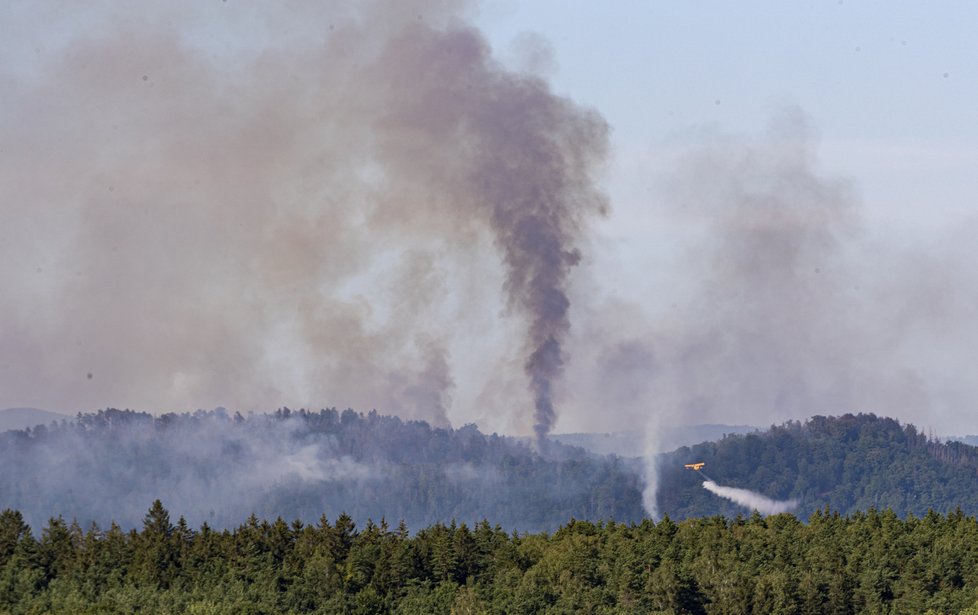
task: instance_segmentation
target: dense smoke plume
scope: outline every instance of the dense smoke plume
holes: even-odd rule
[[[770,515],[788,512],[797,507],[798,501],[793,499],[784,501],[774,500],[751,490],[721,486],[710,480],[703,481],[703,487],[714,494],[727,499],[750,510],[755,510],[764,515]]]
[[[481,34],[465,22],[466,2],[401,0],[248,6],[238,3],[156,2],[130,7],[53,2],[7,3],[0,14],[0,35],[13,61],[0,67],[0,182],[4,199],[0,267],[6,299],[1,306],[0,406],[30,405],[69,412],[113,405],[172,411],[221,405],[247,409],[327,403],[379,409],[447,425],[460,362],[470,404],[488,384],[472,377],[514,362],[513,355],[480,356],[477,370],[459,352],[487,346],[482,331],[496,327],[501,295],[522,330],[521,341],[496,345],[523,350],[521,358],[535,410],[532,427],[541,438],[555,422],[554,388],[562,372],[569,321],[568,285],[589,220],[607,207],[594,182],[608,147],[608,127],[598,115],[552,93],[543,79],[503,68]],[[524,406],[523,398],[500,400],[496,409]]]
[[[402,71],[404,65],[417,69],[390,76],[394,83],[386,117],[392,123],[382,136],[395,142],[388,146],[398,162],[409,161],[405,176],[416,175],[416,167],[432,165],[423,172],[430,187],[444,184],[441,153],[457,157],[452,144],[457,142],[467,158],[450,181],[449,194],[454,205],[474,207],[473,214],[488,223],[506,266],[505,288],[510,303],[529,319],[525,366],[536,408],[534,428],[538,438],[544,438],[554,423],[553,388],[564,363],[563,340],[569,330],[567,286],[568,271],[581,259],[576,243],[587,215],[604,212],[606,202],[593,186],[593,169],[605,154],[607,126],[596,114],[584,112],[549,93],[544,83],[533,77],[515,76],[493,68],[484,42],[468,30],[439,37],[409,33],[409,39],[393,48],[397,56],[382,64]],[[418,92],[412,81],[434,62],[439,82]],[[425,159],[428,151],[440,151],[433,161]]]

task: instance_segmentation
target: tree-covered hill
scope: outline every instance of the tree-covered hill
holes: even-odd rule
[[[660,458],[660,485],[658,499],[660,510],[676,518],[718,514],[733,515],[740,511],[736,505],[721,499],[701,487],[702,477],[682,468],[684,463],[703,460],[708,477],[723,485],[749,489],[774,499],[800,499],[796,513],[803,517],[825,506],[849,514],[870,509],[891,509],[901,516],[911,513],[923,516],[930,509],[945,513],[959,507],[969,514],[978,514],[978,449],[960,442],[939,442],[918,431],[915,427],[870,414],[848,415],[837,417],[816,416],[803,423],[790,422],[761,433],[728,436],[720,440],[679,449]]]
[[[413,527],[490,518],[507,530],[535,531],[552,530],[571,518],[636,522],[645,517],[640,498],[644,483],[641,461],[589,454],[579,448],[553,443],[541,452],[518,439],[480,433],[473,425],[449,430],[378,414],[330,409],[317,412],[281,410],[273,414],[244,417],[220,411],[158,416],[112,409],[29,430],[0,433],[0,507],[19,509],[34,528],[56,515],[82,523],[116,521],[124,527],[137,527],[148,503],[158,498],[193,524],[229,527],[251,514],[309,521],[346,512],[358,523],[405,520]],[[817,417],[680,449],[659,457],[658,511],[676,519],[721,514],[731,516],[748,511],[703,489],[701,476],[683,468],[684,462],[705,461],[708,476],[724,486],[750,489],[771,498],[800,500],[793,512],[803,517],[826,506],[844,513],[889,508],[901,515],[960,509],[978,515],[978,449],[959,442],[942,443],[894,420],[870,415],[847,415],[839,417]]]
[[[357,523],[385,518],[393,523],[403,519],[415,527],[454,520],[471,522],[490,517],[509,530],[533,531],[552,530],[571,517],[638,522],[642,517],[641,482],[637,471],[618,458],[593,456],[578,448],[553,444],[541,452],[514,438],[482,434],[472,425],[456,429],[433,428],[426,423],[379,415],[329,409],[315,412],[281,410],[273,414],[244,417],[219,411],[155,417],[145,413],[111,409],[43,427],[0,434],[0,508],[18,509],[35,528],[57,514],[81,523],[117,521],[124,527],[137,527],[148,504],[158,498],[194,524],[206,522],[213,527],[231,527],[250,514],[314,521],[324,513],[333,518],[346,511]]]

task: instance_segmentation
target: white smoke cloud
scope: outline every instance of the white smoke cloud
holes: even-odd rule
[[[584,307],[577,299],[574,308],[587,316],[576,329],[568,381],[573,396],[596,407],[615,407],[615,417],[594,412],[595,422],[615,420],[646,428],[646,509],[655,516],[656,454],[678,447],[661,432],[669,424],[734,423],[764,425],[821,414],[872,412],[953,432],[978,394],[974,379],[958,370],[974,363],[978,329],[962,307],[975,303],[974,243],[963,238],[975,228],[969,224],[940,244],[922,246],[874,235],[865,221],[857,187],[848,179],[825,171],[820,163],[817,134],[801,110],[789,109],[773,117],[769,127],[758,135],[741,137],[703,130],[649,168],[654,196],[647,205],[658,230],[649,233],[645,265],[653,281],[642,300],[633,302],[613,293]],[[611,286],[594,273],[593,287]],[[639,270],[641,261],[621,263]]]
[[[780,501],[771,499],[761,494],[745,489],[721,486],[712,481],[708,480],[703,482],[703,487],[717,495],[752,510],[756,510],[765,516],[787,512],[795,508],[799,503],[797,499],[793,499]]]
[[[659,520],[659,515],[657,500],[659,477],[659,455],[662,451],[663,445],[661,441],[662,427],[660,413],[653,413],[648,420],[645,431],[643,467],[642,465],[644,486],[643,493],[643,506],[649,516],[654,520]]]
[[[255,487],[268,482],[279,482],[295,479],[301,481],[360,481],[369,480],[377,474],[377,470],[359,462],[347,455],[334,458],[326,457],[318,444],[310,444],[301,447],[293,452],[272,451],[268,458],[261,460],[261,472],[253,472]]]

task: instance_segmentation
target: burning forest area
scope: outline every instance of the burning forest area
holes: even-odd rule
[[[100,1],[10,0],[0,12],[0,613],[793,613],[978,612],[978,452],[975,422],[978,279],[974,241],[978,123],[966,101],[977,97],[971,7],[956,16],[925,7],[751,5],[747,6],[456,0]]]

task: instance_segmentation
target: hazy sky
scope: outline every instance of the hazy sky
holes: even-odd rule
[[[558,92],[599,109],[613,127],[614,154],[608,181],[614,212],[597,231],[605,241],[596,256],[608,293],[647,305],[668,305],[662,297],[681,285],[685,269],[674,260],[688,233],[698,232],[660,215],[669,206],[656,186],[673,171],[675,153],[719,135],[751,142],[784,108],[797,107],[807,118],[815,167],[825,178],[847,180],[860,213],[859,241],[872,252],[900,251],[908,261],[934,259],[952,287],[969,283],[947,272],[957,266],[970,268],[967,249],[978,210],[978,43],[972,34],[978,25],[978,6],[970,2],[923,3],[854,1],[789,3],[779,2],[607,2],[543,0],[536,2],[504,2],[483,9],[479,19],[503,57],[535,38],[549,54],[540,64]],[[956,341],[924,340],[927,369],[948,387],[974,391],[974,377],[953,362],[975,362],[976,356],[961,353]],[[924,426],[953,431],[971,431],[978,412],[973,399],[936,414],[903,417]],[[866,275],[881,278],[915,266],[889,256],[877,264],[864,263]],[[966,319],[947,323],[966,337],[973,336],[973,325]],[[954,300],[936,293],[921,300],[939,304]],[[973,297],[974,288],[957,289]],[[886,413],[883,407],[865,409]]]
[[[978,161],[978,47],[972,33],[978,24],[978,6],[970,2],[680,2],[594,2],[543,0],[535,2],[505,2],[483,10],[479,19],[504,57],[524,33],[534,33],[551,46],[550,79],[557,91],[600,110],[613,127],[617,152],[610,186],[615,195],[615,230],[633,228],[636,221],[650,224],[641,230],[655,232],[657,223],[641,218],[642,189],[651,171],[643,166],[705,127],[737,134],[756,134],[783,105],[798,105],[810,119],[819,138],[818,159],[824,170],[853,179],[873,229],[906,234],[909,241],[924,233],[952,227],[973,216],[978,177],[972,172]]]
[[[970,313],[978,294],[973,231],[978,229],[978,5],[968,2],[595,2],[546,0],[469,3],[453,0],[268,4],[229,0],[222,2],[6,2],[0,10],[0,349],[0,407],[35,406],[68,412],[126,406],[155,412],[222,405],[249,410],[289,406],[350,405],[514,433],[531,433],[533,421],[520,352],[526,317],[503,291],[506,271],[486,229],[446,214],[446,202],[465,188],[438,176],[457,157],[449,150],[426,149],[427,167],[408,159],[396,133],[385,129],[379,81],[413,74],[375,51],[416,20],[439,32],[470,24],[485,35],[493,57],[515,74],[532,74],[608,123],[610,149],[596,176],[610,213],[580,222],[581,263],[571,271],[566,373],[557,388],[557,431],[606,431],[666,423],[716,422],[765,424],[817,414],[872,410],[945,433],[973,433],[978,411],[978,329]],[[407,206],[390,209],[386,180]]]

